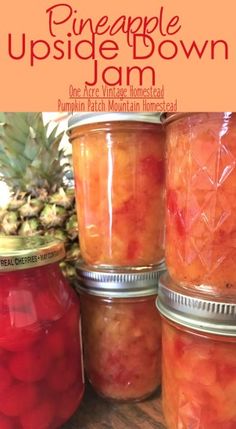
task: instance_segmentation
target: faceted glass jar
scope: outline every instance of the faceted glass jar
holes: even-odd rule
[[[75,411],[81,400],[84,389],[83,373],[82,369],[79,319],[80,315],[79,304],[77,297],[61,273],[58,263],[54,263],[43,266],[11,271],[11,265],[8,271],[0,272],[0,429],[52,429],[60,427]],[[15,261],[27,261],[27,257],[19,259],[15,258]],[[11,259],[7,259],[10,264]]]
[[[163,330],[162,334],[163,342],[163,374],[162,381],[163,407],[168,429],[188,429],[192,428],[207,429],[236,429],[236,337],[232,337],[202,333],[187,329],[163,319]]]
[[[83,292],[81,296],[82,322],[84,346],[84,355],[86,372],[90,382],[97,393],[106,398],[119,401],[136,401],[144,399],[153,393],[160,384],[161,374],[161,328],[160,317],[155,306],[156,295],[139,298],[105,298],[97,296],[93,296]]]
[[[224,297],[236,297],[236,272],[235,268],[236,252],[236,200],[235,196],[236,188],[236,113],[201,113],[176,115],[176,119],[170,120],[166,127],[167,135],[167,203],[166,226],[166,262],[171,276],[176,282],[189,289],[194,289]]]
[[[156,264],[163,260],[164,252],[163,244],[164,234],[164,159],[165,155],[164,140],[164,134],[161,124],[119,121],[107,123],[98,123],[76,127],[70,131],[70,139],[73,143],[73,162],[74,166],[81,252],[86,263],[96,266],[120,267],[141,266]]]

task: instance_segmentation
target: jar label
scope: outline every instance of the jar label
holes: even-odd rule
[[[20,269],[28,268],[32,268],[36,266],[40,266],[50,264],[48,263],[53,263],[60,260],[64,257],[64,249],[60,247],[57,249],[38,252],[36,251],[32,254],[28,256],[0,256],[0,271],[14,271]]]

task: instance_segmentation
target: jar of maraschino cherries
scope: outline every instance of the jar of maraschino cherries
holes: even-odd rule
[[[224,112],[220,113],[182,113],[170,115],[165,119],[167,140],[167,202],[166,225],[166,262],[171,276],[175,281],[188,289],[198,290],[224,298],[236,298],[236,272],[235,268],[236,248],[236,113]]]
[[[208,429],[236,429],[236,305],[234,301],[210,300],[208,295],[191,295],[174,284],[170,278],[162,277],[159,284],[159,296],[157,305],[163,319],[162,328],[162,340],[163,352],[162,381],[163,407],[168,429],[187,429],[191,428]]]
[[[138,113],[110,113],[94,114],[74,114],[69,121],[69,134],[73,150],[73,163],[74,167],[81,253],[85,262],[93,266],[114,267],[144,266],[158,264],[163,260],[164,254],[163,242],[164,238],[164,162],[165,154],[164,133],[158,114]]]
[[[52,429],[60,427],[75,411],[81,400],[84,389],[80,336],[79,302],[75,293],[68,285],[59,268],[59,262],[64,256],[64,248],[62,243],[45,237],[24,238],[20,237],[0,237],[0,429]]]
[[[84,351],[85,367],[88,378],[97,393],[105,398],[118,401],[136,401],[144,399],[153,393],[161,383],[161,329],[160,318],[155,305],[158,289],[158,280],[160,272],[164,270],[164,266],[160,265],[154,269],[145,268],[126,272],[113,272],[91,269],[82,264],[77,269],[78,277],[78,290],[80,294],[82,317],[82,331],[84,343]]]

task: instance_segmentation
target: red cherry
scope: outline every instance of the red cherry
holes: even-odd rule
[[[79,328],[79,316],[80,312],[79,307],[79,302],[76,296],[76,300],[73,299],[70,306],[67,310],[66,312],[60,320],[57,320],[56,324],[55,324],[57,328],[63,330],[66,334],[67,338],[68,336],[70,337],[74,335],[78,336]]]
[[[47,398],[47,400],[45,400],[34,408],[28,411],[20,417],[20,421],[23,429],[48,429],[48,428],[54,417],[55,410],[55,406],[54,402],[50,399]]]
[[[65,325],[69,330],[72,334],[76,332],[77,332],[79,324],[79,301],[77,296],[72,296],[72,304],[68,310],[64,317],[65,319]]]
[[[66,333],[61,329],[56,329],[49,331],[49,332],[46,337],[44,343],[45,348],[45,352],[48,353],[49,357],[55,358],[56,359],[61,357],[66,354],[67,350],[66,343],[67,342]]]
[[[36,324],[30,326],[28,322],[29,321],[27,313],[17,312],[12,313],[10,319],[9,315],[0,315],[0,347],[6,350],[15,352],[16,351],[20,351],[26,349],[39,339],[42,332],[40,326]]]
[[[68,357],[60,359],[56,362],[54,366],[48,375],[47,381],[48,385],[53,391],[62,392],[68,389],[78,378],[78,364],[77,359],[71,359]]]
[[[42,344],[40,344],[24,352],[15,353],[12,357],[9,362],[9,368],[13,376],[20,381],[31,382],[37,381],[42,379],[46,374],[48,370],[50,363],[50,359],[47,353]]]
[[[76,384],[68,390],[62,393],[58,398],[57,416],[63,422],[67,421],[74,413],[80,403],[83,396],[84,390],[84,386],[79,384]]]
[[[11,375],[5,366],[0,366],[0,393],[2,392],[7,388],[13,383],[13,379]],[[1,425],[0,427],[1,429]]]
[[[1,364],[4,364],[4,366],[7,362],[8,364],[8,361],[10,353],[7,351],[3,349],[0,349],[0,360]]]
[[[76,297],[75,302],[73,299],[72,304],[63,317],[55,323],[57,330],[63,332],[64,338],[65,338],[64,353],[70,352],[75,355],[80,353],[80,317],[79,302]],[[59,343],[58,345],[59,348]],[[58,341],[59,342],[59,338]]]
[[[36,309],[39,319],[44,321],[47,320],[55,320],[59,319],[64,312],[64,308],[62,303],[61,302],[58,298],[59,297],[52,292],[54,291],[46,290],[41,290],[36,297]]]
[[[39,398],[38,395],[38,391],[37,387],[33,384],[20,383],[16,383],[8,388],[1,394],[0,399],[0,411],[4,414],[8,416],[12,416],[13,417],[18,416],[24,413],[35,406]]]
[[[0,428],[3,429],[14,429],[15,427],[15,422],[11,419],[3,415],[0,415]]]

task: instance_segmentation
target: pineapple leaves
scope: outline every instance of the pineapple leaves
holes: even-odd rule
[[[63,182],[63,177],[67,167],[67,163],[63,163],[64,155],[64,151],[59,149],[60,143],[65,132],[58,134],[58,124],[49,132],[49,124],[44,125],[41,112],[6,112],[0,119],[0,168],[1,180],[5,181],[11,187],[13,191],[19,190],[25,192],[35,193],[38,189],[44,187],[50,192],[50,190],[59,188]]]
[[[56,139],[56,135],[58,130],[58,124],[51,132],[48,138],[48,141],[50,145],[51,143],[52,142]],[[64,134],[63,132],[62,134]]]
[[[3,143],[5,148],[12,151],[12,152],[19,153],[21,152],[24,145],[22,142],[27,137],[24,135],[19,133],[15,134],[14,128],[11,125],[5,124],[3,126],[3,133],[1,136],[1,140]]]
[[[33,135],[29,135],[25,143],[24,154],[24,155],[27,159],[28,160],[32,162],[38,155],[40,151],[40,143],[37,142],[32,136]]]

